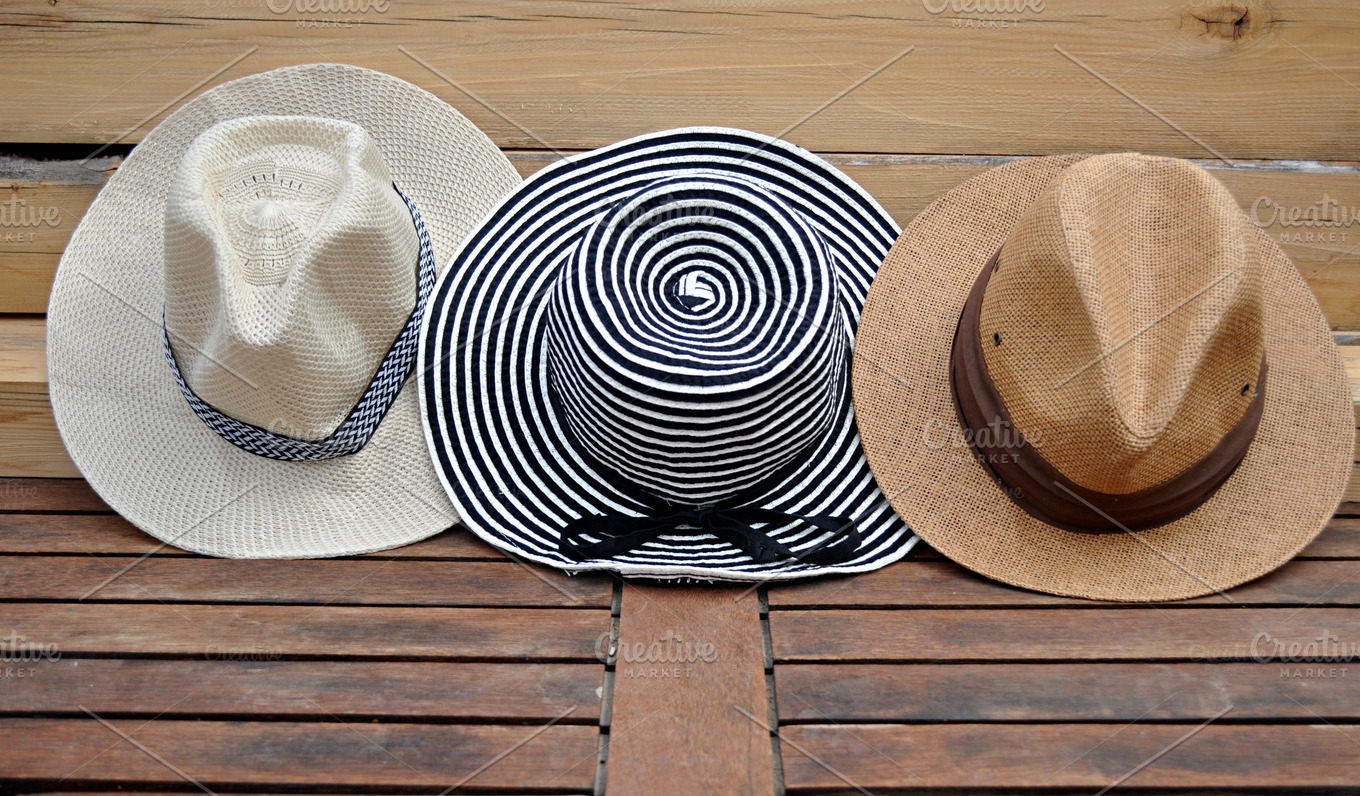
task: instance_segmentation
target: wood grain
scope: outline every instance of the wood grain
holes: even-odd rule
[[[152,655],[208,658],[241,656],[367,658],[596,661],[600,637],[608,631],[609,612],[595,609],[398,608],[378,607],[50,603],[0,603],[0,627],[12,630],[32,644],[56,644],[61,654],[96,654],[104,656]]]
[[[0,391],[0,477],[57,478],[78,478],[80,473],[64,447],[46,393]]]
[[[96,512],[110,512],[109,508],[83,479],[4,478],[0,478],[0,512],[59,511]]]
[[[1230,188],[1249,217],[1282,246],[1309,281],[1331,323],[1335,328],[1360,328],[1360,292],[1352,289],[1360,277],[1360,223],[1350,212],[1360,208],[1360,172],[1347,164],[1333,164],[1320,170],[1300,171],[1286,164],[1260,162],[1245,170],[1225,169],[1218,160],[1198,160]],[[823,156],[866,188],[903,227],[947,190],[1007,158],[828,154]],[[24,195],[32,206],[62,208],[63,226],[53,230],[49,251],[42,253],[13,252],[0,243],[0,283],[8,289],[0,298],[0,312],[44,313],[60,249],[98,186],[50,181],[26,184]],[[560,157],[552,152],[515,150],[507,153],[522,174],[528,175]],[[68,164],[57,162],[40,165],[58,172]],[[1312,210],[1321,220],[1316,225],[1306,215]]]
[[[46,311],[48,296],[59,258],[76,226],[98,191],[99,185],[52,182],[6,182],[0,177],[0,282],[5,288],[0,294],[0,313],[42,313]]]
[[[650,130],[693,124],[729,125],[773,134],[791,128],[789,139],[818,151],[1002,155],[1124,150],[1197,156],[1360,159],[1360,104],[1349,100],[1360,75],[1360,57],[1352,46],[1360,22],[1342,0],[1261,0],[1219,5],[1178,2],[1132,6],[1112,0],[1048,0],[1012,14],[931,14],[924,3],[905,3],[886,9],[873,2],[720,3],[688,0],[656,8],[627,3],[446,3],[430,0],[385,4],[386,12],[340,14],[272,13],[265,5],[161,0],[131,7],[65,0],[56,6],[8,7],[0,16],[8,32],[0,72],[11,76],[0,141],[134,142],[161,117],[166,104],[226,80],[284,65],[337,59],[403,76],[451,101],[503,147],[589,149]],[[401,48],[438,70],[460,90],[405,54]]]
[[[837,665],[787,664],[775,671],[781,723],[947,722],[1152,721],[1200,721],[1233,703],[1233,720],[1321,719],[1352,724],[1360,717],[1360,663],[1251,663],[979,664],[935,665]]]
[[[122,558],[82,556],[0,556],[0,600],[18,601],[153,602],[186,602],[351,605],[611,608],[613,581],[602,573],[587,573],[573,578],[552,568],[509,561],[331,560],[238,560],[207,558],[149,558],[128,569],[130,562]],[[126,569],[115,581],[105,582]]]
[[[37,477],[60,478],[79,477],[79,472],[67,453],[60,437],[48,398],[45,340],[46,330],[44,318],[0,317],[0,477]],[[0,284],[8,288],[14,284],[19,292],[23,292],[22,280],[0,271]],[[7,261],[7,255],[0,253],[0,263]],[[36,311],[45,311],[45,286],[42,308]],[[7,503],[0,500],[0,509]]]
[[[771,611],[770,627],[776,661],[801,662],[902,661],[1077,661],[1250,659],[1256,640],[1256,651],[1274,651],[1273,642],[1306,644],[1327,634],[1349,645],[1360,643],[1360,612],[1345,608],[1194,608],[1132,606],[1124,608],[958,609]]]
[[[45,326],[40,320],[29,318],[0,317],[0,375],[0,412],[0,477],[78,477],[79,473],[62,444],[46,394],[46,371],[44,357]],[[1338,346],[1349,369],[1360,375],[1360,346]],[[1347,489],[1345,500],[1360,500],[1360,467]],[[1360,376],[1351,381],[1355,410],[1360,417]]]
[[[840,578],[771,585],[768,592],[771,611],[839,607],[909,608],[914,607],[967,607],[1092,606],[1090,601],[1044,594],[1017,588],[982,577],[950,562],[909,560],[869,573]],[[1360,606],[1360,560],[1325,561],[1295,561],[1259,579],[1230,590],[1234,602],[1241,605],[1315,605]],[[1178,602],[1177,606],[1224,606],[1223,597],[1211,596]]]
[[[756,591],[745,586],[652,586],[626,581],[623,589],[609,746],[608,789],[609,796],[686,796],[697,793],[738,796],[774,793],[772,746],[768,730],[738,711],[739,707],[763,722],[769,722],[762,636]]]
[[[14,678],[0,693],[0,714],[86,717],[80,705],[102,716],[141,716],[166,719],[209,716],[224,718],[326,718],[337,715],[347,721],[380,719],[402,721],[548,721],[572,707],[565,723],[590,723],[598,720],[604,667],[598,664],[282,661],[244,654],[208,660],[103,659],[67,659],[45,664],[20,686]]]
[[[1351,788],[1360,778],[1360,755],[1355,754],[1356,730],[1319,723],[1304,725],[1242,725],[1212,724],[1170,749],[1200,722],[1174,725],[1134,724],[1130,726],[969,724],[925,726],[801,726],[784,730],[784,771],[789,794],[816,788],[846,792],[847,780],[875,794],[920,793],[920,789],[943,787],[1013,793],[1022,788],[1079,789],[1092,794],[1119,781],[1121,787],[1154,789],[1158,793],[1227,789],[1235,794],[1269,787],[1296,793],[1308,788]],[[813,762],[800,748],[822,762]]]
[[[143,555],[193,557],[197,555],[168,545],[142,532],[122,518],[114,515],[64,515],[0,513],[0,553],[45,553],[117,555]],[[364,555],[358,558],[405,559],[505,560],[506,556],[475,537],[460,525],[416,543],[398,548]],[[20,485],[14,488],[22,501],[24,493],[36,479],[15,479]],[[54,483],[85,484],[81,481],[53,479]]]
[[[368,787],[421,788],[435,792],[465,782],[465,788],[535,788],[588,792],[594,780],[597,727],[555,725],[526,741],[535,727],[352,723],[339,718],[326,723],[111,720],[107,723],[183,773],[184,777],[94,719],[0,719],[0,733],[25,742],[0,745],[0,770],[8,778],[46,783],[64,782],[63,787],[127,783],[193,788],[186,776],[210,789],[244,786]]]
[[[1358,329],[1360,325],[1360,246],[1360,174],[1349,165],[1337,165],[1345,171],[1305,176],[1282,171],[1214,169],[1210,172],[1227,185],[1252,223],[1278,243],[1307,281],[1333,328]]]
[[[1338,345],[1338,350],[1341,356],[1350,384],[1353,396],[1360,396],[1360,345]],[[1360,399],[1355,404],[1354,409],[1357,427],[1360,427]]]
[[[102,186],[102,180],[95,182],[73,182],[53,180],[27,181],[7,180],[0,174],[0,262],[8,262],[13,254],[61,255],[77,224]],[[28,311],[11,309],[15,296],[8,293],[0,303],[0,312]],[[57,162],[49,167],[54,171],[66,169],[66,162]],[[0,270],[0,278],[9,278]]]
[[[41,313],[46,311],[48,293],[58,260],[77,224],[107,177],[122,160],[118,157],[97,157],[84,162],[66,161],[44,161],[0,155],[0,286],[0,313]],[[0,362],[0,374],[6,369]]]
[[[1360,328],[1360,252],[1360,172],[1348,164],[1333,164],[1317,171],[1288,170],[1284,164],[1264,162],[1242,170],[1226,169],[1218,160],[1196,160],[1231,190],[1248,219],[1279,243],[1311,286],[1331,326],[1340,329]],[[825,158],[865,188],[904,227],[930,204],[955,186],[1003,162],[1006,158],[824,154]],[[511,152],[512,161],[526,176],[558,158],[553,153]]]

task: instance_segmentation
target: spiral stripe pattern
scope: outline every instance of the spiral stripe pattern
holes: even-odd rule
[[[848,391],[849,354],[858,313],[874,273],[899,232],[891,217],[852,181],[811,153],[773,138],[725,128],[690,128],[644,136],[555,163],[528,179],[475,229],[437,284],[421,338],[421,397],[428,442],[447,491],[467,526],[485,540],[529,559],[573,570],[608,569],[634,575],[740,580],[785,579],[829,572],[871,570],[902,557],[916,540],[879,492],[861,452]],[[706,504],[738,495],[751,505],[797,514],[853,517],[864,539],[853,561],[828,567],[789,561],[760,564],[713,536],[676,532],[610,560],[574,562],[557,552],[562,529],[576,518],[616,512],[647,515],[657,503]],[[761,529],[796,551],[810,549],[825,539],[819,530],[795,525]]]
[[[654,181],[609,210],[592,225],[554,285],[548,312],[548,360],[551,382],[574,440],[617,475],[671,501],[709,505],[733,497],[773,474],[829,431],[847,394],[845,358],[848,325],[838,301],[831,254],[818,234],[790,207],[752,182],[714,172]]]

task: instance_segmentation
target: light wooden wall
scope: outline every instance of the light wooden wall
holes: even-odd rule
[[[0,226],[0,313],[27,313],[31,317],[0,319],[0,474],[72,475],[46,405],[41,319],[55,266],[72,230],[119,159],[106,147],[133,144],[182,101],[226,80],[283,65],[333,60],[387,71],[432,91],[480,125],[526,175],[561,155],[650,131],[700,123],[741,127],[782,137],[821,153],[864,185],[903,225],[943,192],[1000,161],[1030,155],[1131,150],[1196,159],[1214,172],[1293,259],[1338,331],[1360,328],[1360,75],[1360,8],[1339,0],[1121,0],[902,0],[897,2],[732,0],[505,2],[394,0],[351,3],[369,9],[338,14],[301,12],[304,2],[233,0],[81,1],[11,0],[0,5],[0,140],[35,150],[55,143],[96,159],[86,164],[0,160],[0,221],[17,206],[55,220],[35,227]],[[1289,221],[1311,208],[1322,214],[1322,225]]]

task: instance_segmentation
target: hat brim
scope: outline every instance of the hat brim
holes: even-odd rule
[[[1274,241],[1257,229],[1265,282],[1265,346],[1271,374],[1263,416],[1247,457],[1222,487],[1193,513],[1166,525],[1137,533],[1085,534],[1056,529],[1030,516],[1004,493],[968,448],[954,408],[949,379],[950,352],[961,309],[975,279],[1023,213],[1056,176],[1086,156],[1066,155],[1023,160],[994,168],[952,189],[918,216],[894,245],[872,286],[861,320],[853,369],[854,398],[867,456],[885,493],[918,534],[942,554],[979,574],[1016,586],[1061,595],[1108,600],[1143,601],[1183,599],[1221,592],[1280,567],[1316,537],[1332,516],[1350,475],[1354,428],[1348,383],[1325,317],[1301,275]]]
[[[308,115],[341,119],[362,126],[375,141],[397,186],[415,201],[428,229],[437,263],[444,263],[478,220],[521,180],[507,158],[469,120],[435,96],[396,77],[352,66],[319,64],[273,70],[223,84],[183,105],[147,134],[98,195],[66,248],[53,286],[48,315],[49,389],[58,427],[72,459],[98,495],[137,527],[175,547],[219,557],[302,558],[358,554],[409,544],[458,522],[425,452],[414,379],[409,380],[369,443],[356,454],[319,462],[284,462],[253,455],[220,438],[193,413],[172,377],[161,348],[161,314],[164,300],[162,226],[167,189],[180,157],[194,138],[217,122],[249,115]]]
[[[486,541],[531,560],[575,571],[601,569],[637,576],[731,580],[775,580],[874,569],[904,556],[915,540],[877,488],[861,451],[850,401],[846,400],[834,429],[765,498],[749,504],[800,514],[843,516],[855,520],[863,540],[853,559],[842,565],[821,566],[790,561],[759,564],[726,542],[681,532],[609,560],[573,561],[558,552],[562,530],[571,520],[612,511],[640,515],[646,512],[571,448],[552,407],[543,340],[544,319],[551,287],[563,261],[592,223],[614,203],[653,181],[704,171],[723,171],[759,184],[805,216],[831,249],[849,336],[876,269],[899,231],[890,216],[853,181],[808,151],[766,136],[723,128],[688,128],[643,136],[557,162],[528,178],[468,239],[435,289],[421,338],[421,397],[429,444],[449,496],[469,528]],[[816,537],[796,527],[766,530],[796,550]]]

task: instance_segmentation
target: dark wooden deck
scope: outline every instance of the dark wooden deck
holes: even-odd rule
[[[1222,596],[1160,606],[1111,605],[1038,595],[985,581],[923,548],[903,562],[864,576],[761,588],[652,585],[597,576],[573,577],[512,561],[457,529],[391,553],[327,561],[237,561],[205,558],[160,545],[115,516],[80,481],[52,479],[0,480],[0,630],[6,633],[0,699],[0,788],[12,792],[113,791],[708,794],[974,792],[1227,791],[1356,792],[1360,778],[1360,659],[1305,662],[1257,659],[1281,644],[1360,645],[1360,505],[1349,504],[1301,558],[1270,576]]]

